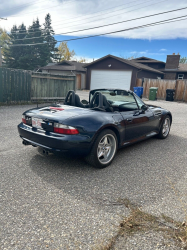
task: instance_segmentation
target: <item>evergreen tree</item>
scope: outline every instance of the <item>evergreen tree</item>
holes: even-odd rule
[[[20,61],[21,57],[23,57],[26,53],[27,55],[27,50],[25,46],[12,46],[10,45],[23,44],[25,43],[25,40],[20,40],[18,39],[23,39],[26,37],[27,29],[26,31],[26,26],[22,23],[17,29],[17,26],[15,24],[12,29],[11,29],[9,46],[5,51],[4,53],[7,67],[16,68],[21,68],[24,66],[25,69],[25,64]]]
[[[55,38],[53,36],[54,32],[51,26],[51,19],[50,14],[47,14],[45,18],[44,28],[43,30],[41,26],[38,17],[27,30],[24,24],[18,27],[15,24],[11,30],[9,46],[5,49],[4,53],[7,67],[14,68],[29,70],[33,70],[46,65],[51,61],[55,51],[57,51],[57,48],[55,48],[56,42]],[[10,46],[18,44],[20,46]]]
[[[55,40],[54,35],[55,34],[53,28],[52,30],[51,21],[51,17],[49,13],[48,13],[45,18],[44,28],[43,32],[44,38],[44,42],[45,40],[46,44],[43,48],[45,49],[46,53],[46,64],[50,62],[51,62],[54,57],[55,52],[59,51],[58,50],[55,46],[56,46],[57,41]]]
[[[39,44],[44,42],[44,38],[42,35],[42,30],[38,17],[36,21],[33,21],[33,24],[29,27],[28,31],[27,42],[27,43],[32,44],[37,44],[35,45],[28,45],[28,52],[27,57],[30,63],[30,69],[35,69],[41,66],[45,66],[44,61],[46,61],[45,54],[44,52],[43,54],[43,46],[46,46],[42,44]]]

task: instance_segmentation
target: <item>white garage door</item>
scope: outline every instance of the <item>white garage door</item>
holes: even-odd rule
[[[109,88],[116,88],[130,90],[131,80],[132,71],[111,70],[92,70],[91,73],[91,81],[90,90],[94,89]]]

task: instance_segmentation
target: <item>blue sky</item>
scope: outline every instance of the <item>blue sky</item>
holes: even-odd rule
[[[90,38],[81,40],[71,41],[67,43],[70,49],[75,51],[77,55],[87,58],[94,58],[96,59],[104,56],[110,54],[117,56],[121,56],[125,58],[128,57],[134,56],[138,57],[143,56],[149,57],[163,61],[165,61],[167,54],[178,53],[182,56],[187,56],[187,39],[150,40],[140,39],[126,39],[122,38],[100,37],[96,37],[94,38]],[[61,40],[70,39],[74,37],[60,36],[55,36],[56,40]]]
[[[166,54],[179,53],[183,56],[187,56],[187,19],[150,27],[135,29],[131,28],[143,25],[145,25],[174,18],[180,18],[187,15],[187,0],[177,0],[84,0],[34,0],[28,2],[24,0],[1,0],[0,9],[0,17],[7,17],[7,20],[1,20],[0,26],[9,32],[14,24],[18,26],[23,23],[28,27],[32,24],[33,20],[39,19],[41,25],[43,24],[47,13],[50,13],[52,21],[52,26],[55,32],[57,40],[64,40],[70,38],[85,36],[91,36],[106,33],[112,33],[112,35],[78,40],[69,42],[68,45],[71,50],[74,49],[76,53],[76,59],[83,57],[90,61],[99,58],[108,54],[112,54],[118,56],[126,57],[137,56],[144,56],[166,61]],[[71,31],[71,36],[66,37],[58,34],[66,34]],[[104,27],[96,28],[94,27],[105,25]],[[115,32],[126,29],[125,32]],[[135,18],[140,18],[137,20],[130,20]],[[119,24],[110,25],[117,22]],[[175,10],[182,8],[182,10]],[[142,18],[146,16],[150,17]]]

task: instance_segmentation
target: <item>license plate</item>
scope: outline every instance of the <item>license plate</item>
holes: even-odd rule
[[[32,126],[36,128],[42,128],[41,123],[42,123],[42,119],[40,119],[32,117]]]

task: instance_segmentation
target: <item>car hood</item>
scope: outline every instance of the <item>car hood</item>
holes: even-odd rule
[[[86,114],[96,112],[96,111],[84,108],[75,107],[64,105],[63,105],[56,107],[52,107],[50,106],[42,108],[29,110],[23,113],[26,115],[30,117],[34,117],[42,119],[47,119],[53,121],[63,121],[70,118],[77,116],[85,115]]]
[[[153,109],[156,108],[162,108],[160,106],[150,105],[146,104],[148,107]]]

